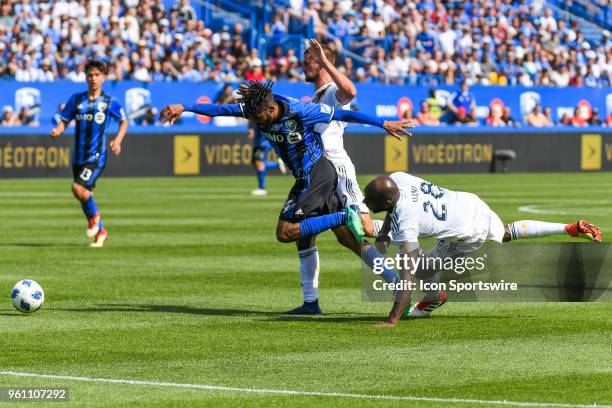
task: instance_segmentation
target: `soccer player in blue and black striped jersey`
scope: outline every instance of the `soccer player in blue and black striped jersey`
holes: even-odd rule
[[[328,123],[333,120],[373,125],[382,128],[397,138],[411,135],[406,129],[415,126],[411,121],[384,121],[358,112],[336,109],[327,105],[301,101],[290,97],[273,94],[270,82],[249,81],[241,85],[238,91],[240,104],[219,105],[215,104],[197,104],[187,107],[181,104],[168,105],[160,113],[161,122],[174,123],[185,110],[208,116],[227,116],[244,117],[253,121],[269,141],[276,153],[292,172],[296,180],[281,211],[276,230],[276,238],[282,242],[298,242],[298,249],[302,242],[306,243],[313,236],[330,229],[347,227],[353,234],[359,243],[363,242],[364,232],[361,222],[360,211],[356,205],[344,208],[336,192],[337,178],[335,167],[324,156],[324,150],[321,135],[314,130],[317,123]]]
[[[108,236],[107,232],[103,225],[93,194],[96,181],[102,173],[106,166],[109,122],[111,118],[121,123],[115,138],[109,144],[113,155],[119,155],[121,151],[121,145],[126,133],[128,122],[124,111],[118,101],[103,92],[102,87],[107,71],[106,65],[99,61],[90,61],[86,67],[86,79],[88,86],[88,90],[71,96],[60,114],[61,122],[50,132],[51,137],[56,138],[62,134],[70,121],[75,120],[75,145],[72,162],[73,170],[73,178],[72,191],[74,195],[80,202],[84,213],[88,221],[87,237],[95,240],[91,243],[91,247],[102,247]]]

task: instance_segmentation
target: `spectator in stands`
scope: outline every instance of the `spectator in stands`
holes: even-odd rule
[[[430,106],[427,100],[421,101],[421,111],[417,114],[417,119],[420,124],[427,126],[439,126],[440,122],[439,117],[436,117],[430,110]]]
[[[458,116],[458,112],[461,107],[464,113],[464,118],[474,118],[476,102],[474,95],[469,91],[469,86],[467,82],[463,81],[460,85],[460,91],[454,93],[450,96],[449,101],[447,108],[456,116]],[[463,119],[459,119],[458,121],[462,123],[466,123]],[[455,119],[451,118],[451,122],[457,121]]]
[[[572,126],[572,117],[566,113],[563,113],[561,118],[558,124],[560,126]]]
[[[520,122],[516,121],[511,115],[511,108],[507,106],[505,106],[503,112],[502,120],[506,123],[506,126],[519,127],[521,126]]]
[[[536,103],[533,110],[526,116],[525,121],[528,126],[541,127],[546,127],[553,126],[553,124],[546,116],[542,111],[542,107],[540,103]]]
[[[611,127],[612,125],[612,113],[610,113],[606,119],[606,120],[604,124],[604,126],[606,126]]]
[[[498,99],[493,100],[489,106],[489,114],[486,120],[487,125],[495,127],[505,127],[506,123],[503,119],[504,106],[502,101]]]
[[[585,117],[588,115],[583,114],[580,107],[577,107],[574,112],[574,116],[571,119],[571,125],[575,127],[585,127],[589,125],[588,121],[590,118]]]
[[[36,119],[35,115],[31,113],[29,108],[24,106],[21,110],[18,117],[19,123],[19,125],[24,126],[30,126],[34,127],[39,125],[39,123]]]
[[[602,121],[599,115],[599,109],[597,108],[593,108],[592,110],[592,114],[591,118],[588,123],[589,123],[590,126],[600,126],[602,125]]]
[[[434,88],[429,89],[429,95],[427,99],[426,98],[426,102],[428,105],[428,110],[433,117],[439,120],[442,115],[442,107],[440,103],[436,97],[436,92]]]
[[[217,104],[228,104],[235,103],[235,99],[233,95],[233,89],[231,84],[226,84],[216,98],[214,103]]]
[[[2,119],[0,123],[3,127],[6,127],[19,126],[20,124],[18,115],[13,110],[12,106],[8,105],[7,105],[2,108],[4,109],[3,110]]]

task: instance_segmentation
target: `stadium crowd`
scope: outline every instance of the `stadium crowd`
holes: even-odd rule
[[[178,0],[167,10],[162,0],[5,0],[0,7],[0,79],[12,79],[23,82],[63,80],[85,82],[84,66],[88,59],[98,59],[109,63],[109,80],[166,81],[206,81],[230,82],[245,79],[262,79],[298,81],[303,79],[300,57],[294,48],[283,46],[282,39],[289,31],[292,19],[313,20],[315,33],[340,54],[344,48],[359,57],[339,59],[340,69],[356,83],[383,83],[419,85],[434,88],[438,85],[469,85],[575,86],[606,87],[612,84],[612,40],[608,31],[603,31],[603,41],[597,44],[587,41],[576,22],[569,24],[556,18],[550,9],[536,10],[533,2],[509,0],[479,0],[457,1],[421,0],[291,0],[292,8],[285,10],[279,6],[265,30],[270,46],[267,57],[246,45],[248,34],[240,23],[214,32],[198,19],[189,0]],[[458,92],[457,100],[451,99],[443,113],[426,101],[419,104],[419,113],[407,112],[424,124],[437,125],[441,122],[470,125],[476,123],[473,103],[464,104],[470,93]],[[494,126],[514,126],[522,123],[538,126],[554,126],[550,109],[539,107],[521,121],[514,121],[507,107],[491,109],[485,123]],[[28,112],[14,112],[3,109],[2,125],[36,125],[27,121]],[[560,125],[583,126],[583,122],[567,116],[559,120]],[[590,120],[602,122],[594,112]],[[612,125],[612,116],[602,121]]]
[[[612,40],[608,31],[603,31],[603,41],[598,44],[589,43],[576,24],[556,19],[551,9],[536,10],[533,2],[509,0],[448,1],[434,0],[291,0],[294,8],[284,13],[280,7],[264,29],[271,41],[288,33],[289,20],[297,15],[306,19],[313,19],[316,34],[331,42],[339,52],[345,48],[366,59],[346,57],[341,62],[343,71],[356,82],[381,82],[424,85],[455,84],[462,80],[472,84],[568,86],[579,85],[594,87],[610,86],[612,75]],[[299,57],[293,48],[273,47],[266,58],[247,46],[245,28],[239,23],[214,32],[198,19],[189,0],[178,0],[171,9],[165,9],[162,0],[20,0],[5,0],[0,7],[0,77],[26,82],[59,80],[84,81],[84,63],[87,58],[101,59],[111,64],[111,79],[132,79],[141,81],[202,80],[229,81],[245,78],[299,80],[302,76]]]

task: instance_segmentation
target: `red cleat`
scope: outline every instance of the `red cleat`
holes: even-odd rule
[[[86,237],[90,239],[95,237],[98,233],[100,229],[99,227],[100,217],[100,213],[96,213],[95,215],[88,220],[88,228],[86,232]]]
[[[409,317],[428,317],[432,311],[440,307],[445,303],[447,299],[447,295],[445,291],[440,291],[439,296],[437,301],[433,301],[426,298],[424,298],[412,308],[408,314]]]
[[[565,230],[570,236],[578,238],[583,238],[589,240],[593,242],[602,242],[602,234],[599,228],[585,220],[582,220],[575,223],[565,225]]]
[[[90,245],[93,248],[99,248],[103,246],[105,241],[108,239],[108,235],[107,231],[103,228],[96,234],[95,239]]]

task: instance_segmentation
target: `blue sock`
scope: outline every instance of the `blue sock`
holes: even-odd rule
[[[265,189],[265,185],[266,171],[264,170],[258,171],[260,170],[257,171],[258,187],[260,189]]]
[[[374,269],[375,259],[380,258],[384,258],[378,251],[374,245],[370,245],[362,254],[362,259],[370,269]],[[400,278],[398,274],[392,269],[385,267],[384,264],[379,261],[377,264],[380,269],[381,267],[383,271],[381,275],[386,282],[391,283],[395,282],[399,282]]]
[[[93,194],[90,194],[89,198],[86,202],[82,203],[82,207],[83,211],[87,218],[88,219],[92,218],[97,212],[98,214],[98,209],[93,197]]]
[[[266,170],[275,169],[279,167],[279,163],[277,162],[267,161],[266,160],[265,165]]]
[[[345,210],[338,212],[326,215],[309,218],[304,220],[299,223],[301,237],[305,237],[315,235],[327,230],[333,228],[343,225],[346,221],[347,214]]]
[[[100,219],[99,225],[99,229],[100,231],[104,228],[102,220]]]

